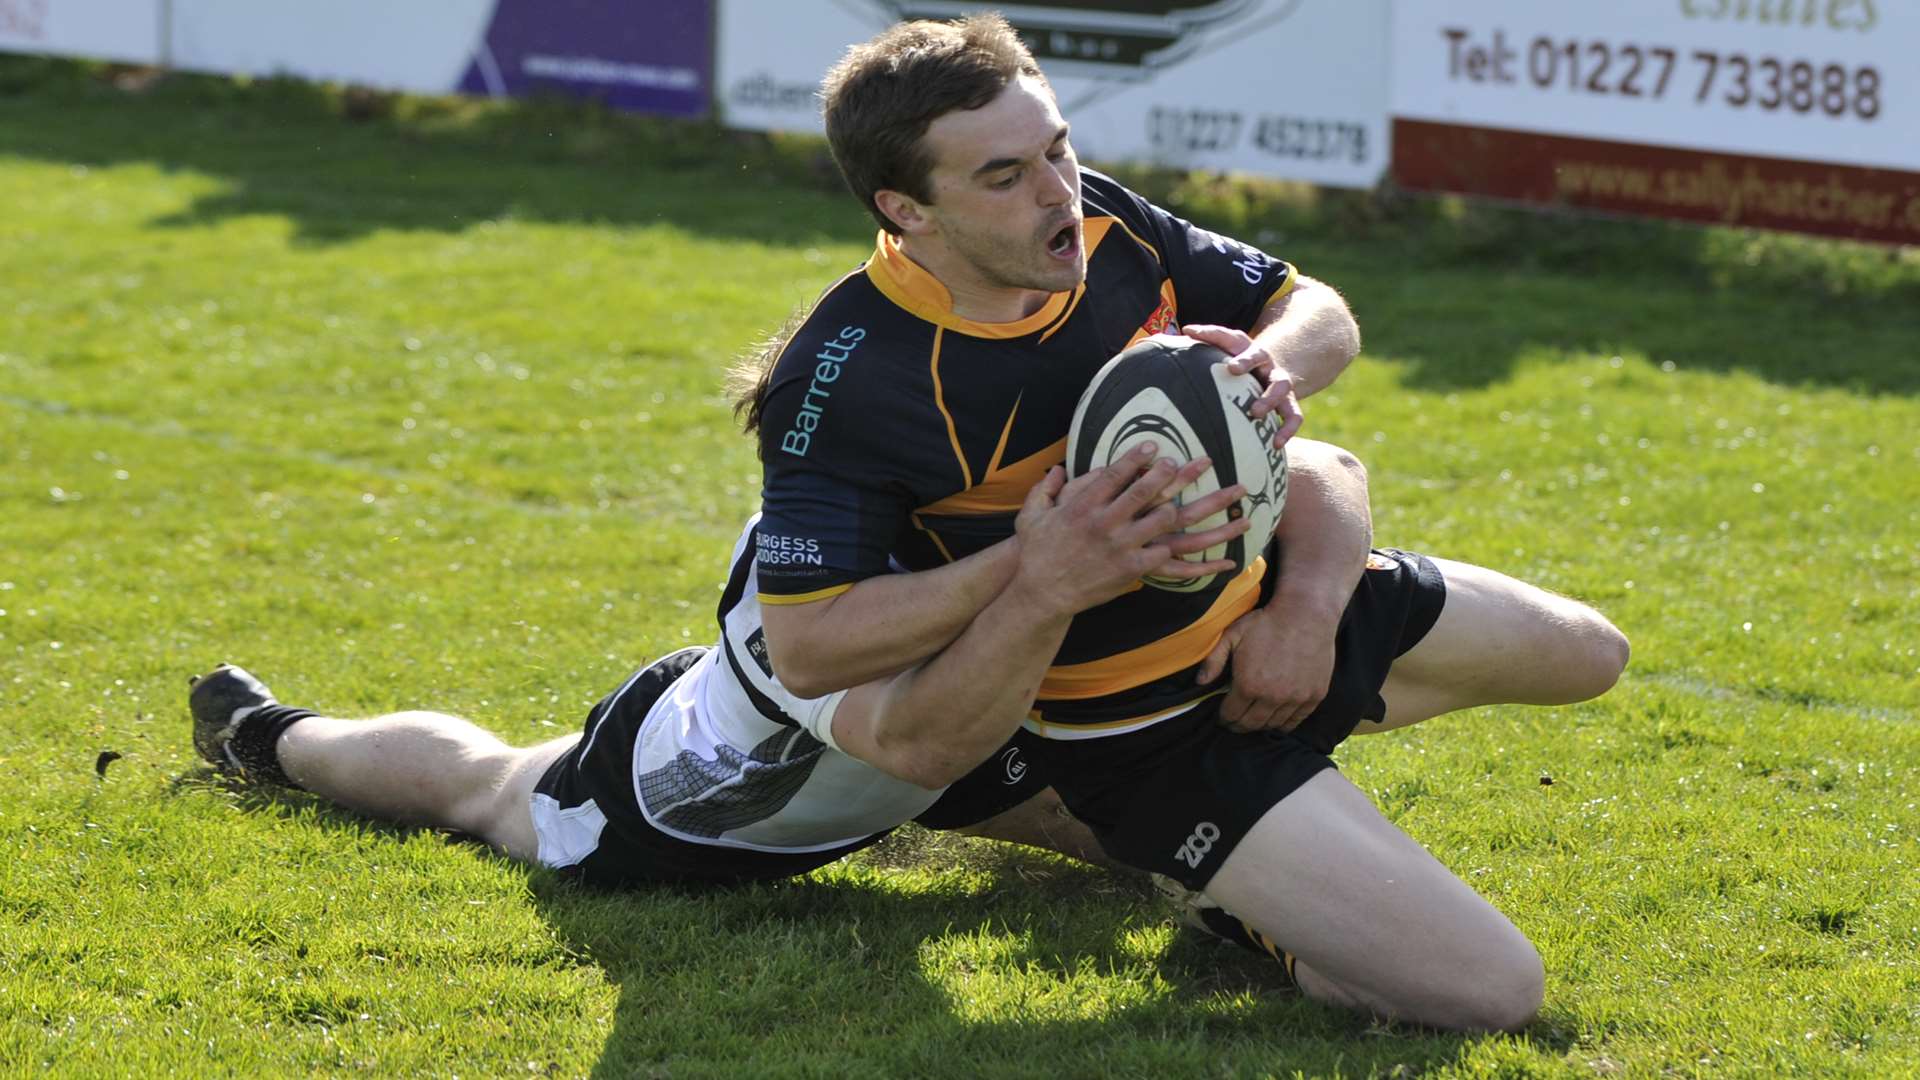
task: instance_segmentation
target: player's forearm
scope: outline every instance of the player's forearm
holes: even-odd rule
[[[1296,395],[1303,397],[1328,387],[1360,352],[1360,338],[1357,324],[1345,302],[1332,287],[1301,274],[1292,290],[1268,307],[1255,326],[1254,339],[1291,377]]]
[[[1365,467],[1351,454],[1330,444],[1297,438],[1289,442],[1289,480],[1286,507],[1275,533],[1282,561],[1274,595],[1266,610],[1282,615],[1311,613],[1338,618],[1363,573],[1373,537]]]
[[[804,697],[816,697],[900,673],[951,645],[1008,584],[1018,563],[1017,540],[1007,540],[941,568],[915,573],[883,575],[861,581],[837,597],[807,605],[763,607],[764,624],[775,674],[786,688]]]
[[[871,730],[876,765],[930,789],[955,782],[1005,743],[1031,710],[1049,665],[1067,632],[1072,615],[1047,609],[1019,590],[1010,588],[989,604],[958,638],[932,660],[893,679],[878,702]]]

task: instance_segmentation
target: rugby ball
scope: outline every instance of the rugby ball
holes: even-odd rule
[[[1203,455],[1211,459],[1211,468],[1174,498],[1182,504],[1238,482],[1248,493],[1233,505],[1190,528],[1201,532],[1245,515],[1252,518],[1250,529],[1232,541],[1185,557],[1190,561],[1231,559],[1241,571],[1263,552],[1282,514],[1288,484],[1285,450],[1272,445],[1278,426],[1271,414],[1256,420],[1246,412],[1263,391],[1253,374],[1229,374],[1225,351],[1185,336],[1155,334],[1118,353],[1097,372],[1079,402],[1068,435],[1067,466],[1070,478],[1107,465],[1143,441],[1156,442],[1159,456],[1185,463]],[[1200,592],[1215,584],[1220,574],[1185,580],[1150,575],[1142,579],[1146,585],[1175,592]]]

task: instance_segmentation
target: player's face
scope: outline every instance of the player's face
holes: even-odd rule
[[[946,113],[932,122],[925,137],[934,162],[931,178],[932,203],[922,208],[946,257],[935,271],[960,300],[964,290],[1053,293],[1073,289],[1086,274],[1077,160],[1068,139],[1068,127],[1047,87],[1024,76],[1014,81],[985,107]]]

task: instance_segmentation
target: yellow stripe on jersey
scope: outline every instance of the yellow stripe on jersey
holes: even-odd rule
[[[960,443],[954,419],[945,404],[942,385],[939,374],[939,360],[945,330],[936,326],[930,360],[930,371],[933,387],[935,404],[945,421],[952,448],[960,467],[964,488],[973,487],[971,471]]]
[[[1291,293],[1297,284],[1298,270],[1291,264],[1282,264],[1287,266],[1287,271],[1284,279],[1280,286],[1267,299],[1261,307],[1269,308],[1276,302]]]
[[[779,606],[806,604],[831,597],[847,591],[853,587],[853,583],[847,583],[799,594],[781,595],[760,592],[758,599],[761,604]]]
[[[1227,584],[1205,614],[1186,627],[1152,643],[1092,661],[1049,667],[1038,694],[1039,701],[1070,701],[1097,698],[1136,687],[1202,662],[1215,646],[1229,624],[1255,607],[1265,564],[1263,558],[1258,558]]]
[[[1089,723],[1064,724],[1047,721],[1040,710],[1032,710],[1023,724],[1025,729],[1044,738],[1068,741],[1122,733],[1151,725],[1182,714],[1209,699],[1227,694],[1231,688],[1223,687],[1205,693],[1193,699],[1155,712],[1118,720]]]
[[[1136,234],[1122,221],[1117,218],[1106,219],[1117,225],[1131,238],[1138,244],[1152,254],[1155,260],[1164,266],[1164,260],[1156,247]]]
[[[1083,288],[1076,288],[1070,300],[1058,319],[1041,335],[1039,342],[1044,343],[1067,324],[1078,304],[1087,291]]]
[[[978,485],[919,508],[920,513],[963,516],[1015,512],[1021,508],[1029,491],[1043,479],[1048,469],[1065,462],[1066,442],[1065,437],[1021,460],[989,472]]]
[[[1021,401],[1024,397],[1024,390],[1017,397],[1011,409],[986,470],[988,476],[992,476],[1000,467]]]
[[[946,562],[951,563],[955,561],[954,557],[938,534],[922,520],[918,513],[914,513],[909,516],[912,524],[928,536]]]

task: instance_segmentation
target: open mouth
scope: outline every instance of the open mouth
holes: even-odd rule
[[[1048,253],[1057,259],[1068,259],[1074,257],[1077,253],[1079,242],[1079,223],[1075,221],[1067,224],[1052,235],[1046,244]]]

